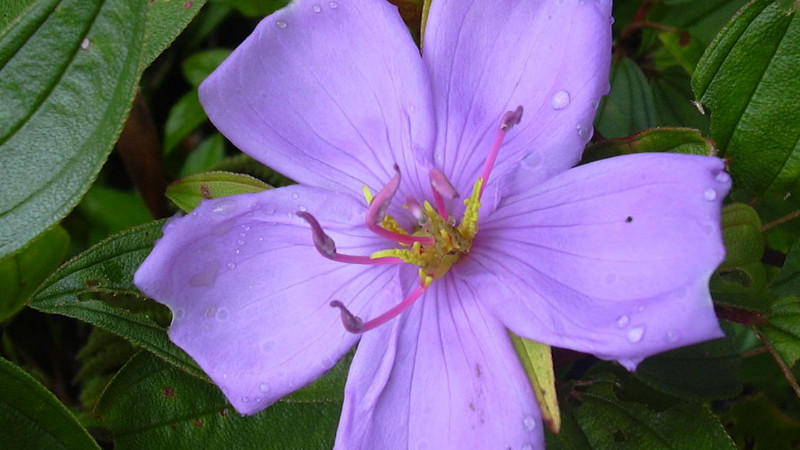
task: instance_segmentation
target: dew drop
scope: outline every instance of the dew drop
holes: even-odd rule
[[[626,315],[623,315],[618,318],[616,323],[619,328],[623,328],[627,326],[630,322],[630,318]]]
[[[236,202],[232,200],[227,199],[223,199],[215,204],[212,210],[215,214],[221,215],[225,215],[230,214],[234,210],[236,206]]]
[[[241,246],[245,244],[245,241],[241,239],[237,241],[237,245]]]
[[[610,16],[609,19],[609,24],[612,24],[612,26],[615,22],[615,20],[613,16]]]
[[[270,389],[270,387],[268,383],[262,383],[260,384],[259,384],[258,388],[260,392],[265,393],[269,391]]]
[[[178,308],[173,311],[173,319],[176,320],[181,320],[185,315],[185,310],[181,308]]]
[[[288,218],[292,218],[293,216],[294,215],[290,212],[288,212],[287,215]]]
[[[332,1],[328,4],[331,9],[335,9],[338,8],[338,3]]]
[[[313,5],[312,8],[315,13],[317,13],[321,12],[322,8],[318,5]]]
[[[536,427],[536,420],[531,416],[526,416],[523,421],[523,425],[526,431],[533,431]]]
[[[580,139],[584,142],[588,142],[592,136],[593,130],[591,126],[586,126],[579,124],[576,127],[577,134]]]
[[[717,193],[713,188],[709,187],[703,193],[704,198],[709,201],[714,201],[717,197]]]
[[[641,341],[645,331],[644,327],[635,327],[630,330],[627,334],[627,339],[632,343],[637,343]]]
[[[237,247],[234,251],[235,254],[240,254],[241,252],[242,251],[238,248]]]
[[[282,20],[278,20],[276,23],[276,26],[280,29],[286,29],[288,25],[286,21]]]
[[[89,49],[91,45],[91,41],[87,38],[84,38],[81,43],[80,45],[80,49],[85,51]]]
[[[641,306],[637,307],[637,311],[639,312],[643,312],[646,308],[644,305],[639,305]]]
[[[300,204],[299,209],[301,212],[305,212],[307,211],[307,207],[305,205],[301,205]]]
[[[252,228],[248,225],[243,225],[242,228],[245,232],[250,230]]]
[[[293,199],[297,200],[299,197],[298,193],[293,193],[292,196]]]
[[[678,341],[679,339],[679,332],[675,330],[671,330],[666,333],[666,338],[668,342],[674,343]]]
[[[534,150],[526,156],[524,157],[523,162],[526,166],[532,169],[539,168],[542,164],[542,160],[541,156],[538,152]]]
[[[731,179],[730,175],[726,172],[722,171],[717,174],[715,178],[717,182],[725,184],[730,183]]]
[[[571,100],[570,95],[566,90],[560,90],[554,94],[551,100],[551,105],[553,109],[557,110],[561,110],[569,106]]]
[[[204,317],[208,318],[212,318],[215,317],[216,313],[216,307],[215,307],[211,306],[213,307],[208,307],[204,312]]]
[[[228,269],[232,270],[236,268],[236,264],[232,262],[228,262],[226,266],[228,267]]]
[[[248,403],[250,401],[249,397],[245,396],[244,396],[241,398],[242,402]]]
[[[216,312],[215,316],[217,320],[222,321],[226,321],[229,317],[229,313],[227,309],[228,308],[219,308]]]

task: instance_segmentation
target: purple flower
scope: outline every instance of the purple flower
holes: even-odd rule
[[[721,336],[707,287],[708,277],[724,257],[719,225],[721,202],[731,186],[720,159],[672,154],[643,154],[615,158],[573,168],[592,133],[592,120],[601,97],[607,92],[611,39],[611,0],[441,0],[432,1],[421,57],[394,7],[380,0],[296,1],[268,18],[201,87],[200,97],[212,122],[239,148],[301,184],[258,193],[205,201],[190,215],[172,221],[134,279],[143,292],[173,309],[170,337],[200,364],[240,413],[252,414],[319,377],[356,343],[360,342],[350,370],[336,443],[338,448],[540,448],[544,446],[538,406],[506,330],[527,338],[616,360],[631,370],[648,355]]]

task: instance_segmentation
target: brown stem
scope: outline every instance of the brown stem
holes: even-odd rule
[[[762,232],[769,230],[783,224],[791,221],[795,219],[800,218],[800,209],[799,209],[787,215],[777,219],[765,224],[761,228]]]
[[[786,363],[763,334],[754,327],[752,328],[758,338],[762,341],[769,352],[778,365],[798,398],[800,398],[800,386]]]
[[[765,314],[760,312],[748,310],[726,305],[714,304],[715,310],[718,317],[726,320],[748,326],[757,325],[765,320]]]
[[[766,346],[762,346],[744,352],[741,354],[741,358],[744,359],[760,355],[769,351],[767,347]]]
[[[116,146],[118,152],[132,180],[141,194],[144,201],[154,218],[163,218],[170,214],[164,193],[166,189],[166,179],[158,134],[142,95],[139,91],[134,100],[133,106]]]

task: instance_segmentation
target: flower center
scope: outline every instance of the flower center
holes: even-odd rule
[[[421,205],[411,198],[406,199],[405,205],[417,221],[417,227],[410,233],[400,226],[395,218],[385,212],[401,184],[399,168],[395,165],[396,175],[375,195],[364,185],[364,193],[368,206],[365,221],[366,226],[376,234],[395,242],[399,247],[376,252],[369,256],[357,256],[338,253],[334,242],[324,231],[314,216],[306,212],[297,212],[298,216],[306,220],[312,229],[312,236],[316,248],[325,257],[339,262],[370,265],[408,263],[419,267],[419,285],[403,301],[377,317],[366,322],[351,313],[340,300],[332,300],[329,305],[340,309],[342,322],[345,328],[352,333],[359,333],[373,329],[393,319],[420,298],[432,283],[446,275],[453,265],[463,262],[470,251],[477,231],[481,196],[507,132],[522,119],[522,106],[503,115],[500,128],[485,162],[480,176],[473,185],[471,195],[464,200],[465,210],[460,223],[447,213],[446,200],[458,197],[457,192],[444,174],[438,168],[431,169],[429,173],[435,207],[427,201]]]

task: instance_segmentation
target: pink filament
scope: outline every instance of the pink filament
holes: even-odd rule
[[[415,242],[419,242],[423,245],[434,245],[434,237],[419,237],[406,235],[394,232],[381,227],[378,223],[381,219],[381,217],[391,201],[399,186],[400,182],[400,177],[399,168],[395,166],[397,172],[387,184],[379,191],[370,204],[365,218],[365,222],[368,228],[376,234],[401,244],[411,245]]]
[[[487,186],[489,177],[495,163],[501,147],[505,138],[507,131],[520,122],[523,112],[523,107],[519,106],[513,111],[506,111],[502,117],[500,129],[493,142],[489,153],[482,169],[481,177],[483,181],[480,194],[482,195],[485,188]]]
[[[458,193],[447,178],[442,171],[436,168],[432,168],[429,172],[429,176],[433,193],[434,202],[438,212],[441,217],[447,220],[448,216],[445,202],[445,198],[449,199],[458,198]]]
[[[399,264],[405,262],[399,258],[392,257],[374,258],[367,256],[361,256],[342,254],[337,252],[335,243],[324,231],[319,223],[314,216],[306,212],[298,211],[297,216],[303,218],[311,227],[313,240],[316,248],[320,254],[327,258],[338,262],[354,264],[374,265],[389,264]]]
[[[421,284],[406,297],[403,301],[379,316],[364,323],[361,318],[352,314],[340,301],[334,300],[329,305],[340,309],[343,325],[350,333],[360,333],[371,330],[389,321],[397,316],[413,304],[424,293],[427,288]]]

